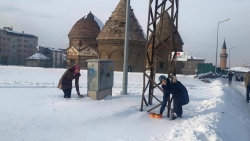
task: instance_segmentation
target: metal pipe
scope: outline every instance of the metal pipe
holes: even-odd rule
[[[130,6],[130,0],[127,0],[126,15],[126,20],[125,35],[124,53],[124,58],[123,73],[123,90],[122,94],[125,95],[127,94],[127,90],[128,78],[128,58],[129,42],[129,33],[130,17],[130,11],[131,13]]]

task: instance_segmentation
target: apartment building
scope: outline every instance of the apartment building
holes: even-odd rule
[[[37,52],[38,38],[37,36],[29,34],[23,32],[19,32],[13,31],[13,28],[11,27],[3,27],[3,29],[0,28],[0,64],[9,65],[25,65],[26,58],[36,53]]]
[[[39,53],[40,53],[46,56],[51,59],[50,66],[54,68],[60,68],[65,67],[65,61],[63,60],[64,56],[63,57],[64,52],[63,50],[50,47],[47,47],[39,46]]]

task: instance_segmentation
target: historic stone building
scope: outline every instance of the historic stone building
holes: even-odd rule
[[[114,62],[114,70],[117,71],[122,71],[123,69],[124,51],[125,35],[126,15],[126,4],[127,4],[126,0],[120,0],[120,2],[112,13],[112,14],[106,22],[102,30],[98,36],[97,39],[99,55],[100,60],[101,59],[112,59]],[[141,27],[138,20],[137,20],[133,11],[131,8],[130,15],[129,47],[129,51],[128,70],[134,72],[141,72],[144,70],[144,66],[143,60],[144,62],[145,42],[146,44],[145,36]]]
[[[168,61],[169,59],[168,52],[174,52],[173,45],[174,47],[174,45],[171,40],[171,38],[169,38],[166,42],[165,40],[165,44],[161,44],[157,50],[156,53],[159,57],[163,59],[163,61],[160,61],[156,66],[156,72],[159,73],[168,73]],[[172,24],[170,14],[169,16],[168,12],[165,12],[164,14],[163,26],[161,33],[161,41],[164,40],[168,37],[170,37],[171,34],[174,30],[176,28],[174,24]],[[175,45],[177,49],[177,52],[182,52],[183,50],[183,44],[184,44],[180,35],[179,32],[177,32],[174,37],[175,41]],[[182,68],[182,62],[177,61],[176,66],[176,70],[178,74],[183,73],[181,72]],[[160,27],[158,26],[160,26],[159,22],[161,22],[160,20],[157,25],[156,32],[157,34]],[[156,42],[158,45],[159,39],[158,41],[156,37]]]
[[[91,59],[97,59],[98,57],[98,46],[96,40],[96,38],[100,32],[100,27],[102,23],[90,12],[85,18],[85,16],[76,22],[75,24],[70,31],[68,35],[69,39],[69,46],[67,49],[67,67],[69,67],[75,64],[79,64],[83,70],[87,68],[87,64],[86,60]]]
[[[222,70],[226,69],[227,61],[228,54],[225,52],[227,51],[226,44],[225,39],[222,47],[222,51],[220,55],[220,66],[221,70]]]

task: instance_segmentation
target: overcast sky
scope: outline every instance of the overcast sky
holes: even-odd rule
[[[221,23],[219,29],[218,53],[220,53],[223,45],[224,37],[229,51],[230,47],[238,46],[230,50],[231,60],[231,67],[247,63],[250,63],[250,0],[180,0],[179,19],[179,31],[184,43],[183,50],[188,53],[188,55],[206,59],[205,63],[215,63],[215,58],[217,35],[217,26],[219,22],[230,18],[229,21]],[[91,11],[95,15],[105,24],[106,21],[112,13],[119,1],[119,0],[67,0],[0,0],[0,28],[7,26],[13,26],[14,31],[24,32],[38,36],[39,40],[39,45],[60,48],[64,48],[68,47],[69,41],[67,35],[75,22]],[[146,33],[148,6],[148,0],[131,0],[131,4],[135,14]],[[218,65],[219,63],[219,54],[218,56]]]

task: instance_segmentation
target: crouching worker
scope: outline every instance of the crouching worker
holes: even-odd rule
[[[71,98],[72,82],[74,78],[75,80],[75,85],[78,96],[78,98],[83,98],[83,95],[80,95],[79,86],[79,77],[81,76],[80,71],[80,66],[76,65],[77,66],[74,66],[66,70],[64,74],[62,76],[59,82],[58,87],[61,90],[62,89],[64,93],[64,98]]]
[[[163,98],[162,104],[160,110],[160,115],[162,115],[164,110],[165,110],[166,105],[168,100],[168,97],[171,93],[173,97],[173,108],[171,111],[170,118],[171,120],[175,120],[178,117],[182,117],[183,110],[182,109],[182,105],[188,104],[189,100],[189,98],[187,90],[183,84],[179,81],[178,82],[176,78],[174,75],[171,79],[170,77],[169,79],[162,75],[162,76],[159,77],[160,82],[161,82],[164,93]]]

